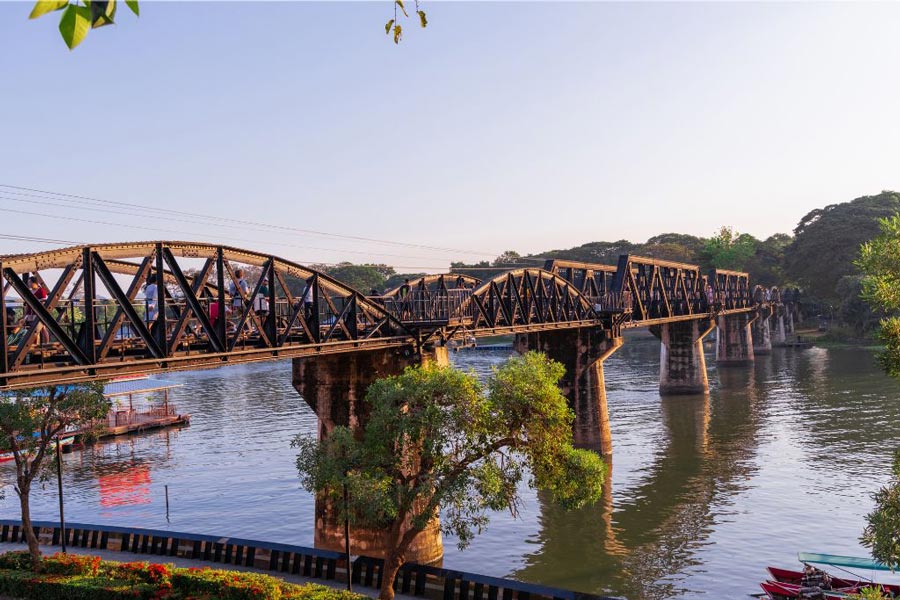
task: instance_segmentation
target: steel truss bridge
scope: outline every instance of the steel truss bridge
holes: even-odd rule
[[[73,247],[31,254],[0,256],[0,332],[0,390],[101,379],[128,374],[213,367],[227,364],[396,347],[406,348],[470,337],[599,326],[616,336],[626,329],[756,310],[746,273],[718,270],[705,277],[697,266],[634,256],[621,256],[617,266],[550,260],[541,268],[512,269],[484,282],[464,275],[429,275],[373,298],[317,271],[275,256],[227,246],[191,242],[159,241]],[[151,273],[164,281],[152,299],[143,297],[142,290]],[[30,289],[27,278],[35,277],[49,293],[40,301]],[[240,289],[236,272],[243,269],[250,293]],[[147,317],[155,307],[158,316],[151,322]]]

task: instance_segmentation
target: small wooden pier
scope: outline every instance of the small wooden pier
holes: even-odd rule
[[[169,401],[169,390],[182,386],[173,382],[145,377],[138,377],[109,382],[104,388],[104,396],[112,401],[113,405],[105,422],[97,423],[91,427],[75,432],[77,443],[90,435],[100,438],[115,436],[161,428],[171,426],[189,424],[191,415],[179,413],[176,405]],[[162,393],[161,401],[154,403],[149,399],[150,395]]]

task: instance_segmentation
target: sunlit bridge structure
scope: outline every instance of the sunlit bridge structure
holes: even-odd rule
[[[140,242],[76,247],[37,253],[0,257],[4,331],[25,330],[12,345],[3,337],[0,355],[0,384],[3,388],[107,378],[114,375],[207,367],[233,363],[436,343],[444,345],[455,338],[590,327],[616,334],[624,327],[645,326],[752,311],[746,274],[719,272],[713,275],[717,302],[708,304],[705,287],[711,281],[692,266],[630,257],[617,267],[550,260],[544,269],[515,269],[483,282],[465,275],[431,275],[414,281],[402,294],[399,287],[379,297],[370,297],[312,269],[278,257],[232,247],[190,242]],[[157,286],[157,298],[146,298],[142,292],[148,277],[161,272],[166,285]],[[237,297],[236,270],[248,271],[249,292]],[[42,302],[29,289],[27,279],[34,276],[49,293]],[[263,291],[265,311],[259,309],[258,299]],[[149,321],[148,306],[159,314]],[[220,308],[226,319],[214,319]]]
[[[460,274],[427,275],[380,295],[366,295],[316,270],[270,254],[216,244],[173,241],[156,241],[80,246],[29,254],[0,256],[0,330],[0,390],[105,379],[123,375],[216,367],[231,364],[292,358],[292,384],[319,417],[319,435],[326,438],[335,426],[364,423],[369,411],[362,400],[374,379],[401,372],[406,366],[431,362],[449,364],[447,350],[457,342],[487,336],[512,335],[517,351],[537,350],[562,363],[566,370],[560,385],[575,413],[574,443],[610,455],[612,446],[603,369],[604,360],[623,345],[623,329],[646,327],[661,341],[660,392],[666,394],[709,392],[702,339],[717,330],[716,358],[719,365],[747,365],[790,331],[793,312],[774,295],[767,299],[752,293],[748,274],[721,270],[705,274],[695,265],[624,255],[615,266],[550,259],[542,268],[515,268],[483,281]],[[315,541],[319,547],[343,548],[343,529],[326,502],[317,502]],[[409,559],[431,563],[443,554],[437,524],[416,537]],[[353,535],[353,544],[370,555],[382,552],[383,538],[376,532],[357,529]]]

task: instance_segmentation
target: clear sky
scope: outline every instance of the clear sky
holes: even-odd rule
[[[121,6],[117,26],[92,31],[83,45],[70,53],[57,34],[58,14],[27,21],[30,4],[0,1],[0,183],[246,221],[457,250],[448,251],[361,241],[252,226],[225,227],[207,219],[151,213],[134,208],[0,190],[0,233],[87,242],[164,239],[213,240],[272,253],[302,262],[383,261],[411,270],[440,270],[452,260],[490,258],[509,248],[523,253],[624,238],[637,241],[669,231],[708,236],[723,224],[759,237],[790,231],[808,210],[900,186],[900,4],[600,3],[424,2],[431,23],[425,31],[407,21],[405,40],[397,47],[383,33],[391,2],[143,3],[139,20]],[[0,239],[0,253],[48,249],[48,244]]]

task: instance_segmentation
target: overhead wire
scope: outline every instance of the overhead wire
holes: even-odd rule
[[[186,236],[193,236],[197,233],[179,230],[141,225],[117,223],[99,220],[21,210],[0,207],[0,212],[4,212],[62,220],[110,226],[114,226]],[[354,250],[337,250],[319,247],[294,244],[289,242],[282,242],[269,240],[265,242],[252,239],[231,237],[228,239],[240,242],[263,243],[309,250],[358,254],[368,256],[373,256],[400,258],[406,259],[414,257],[377,252]],[[429,267],[415,267],[429,269],[446,269],[446,266],[431,266]],[[317,264],[339,264],[337,263],[323,263],[319,261],[311,261]],[[440,260],[435,257],[418,257],[420,258]]]
[[[146,211],[161,212],[170,216],[174,214],[190,217],[204,219],[204,224],[208,224],[209,220],[225,223],[265,228],[270,229],[357,241],[431,250],[449,253],[488,256],[498,254],[491,252],[435,246],[423,244],[336,233],[283,225],[277,225],[241,219],[183,211],[167,208],[148,206],[127,202],[108,200],[84,196],[0,183],[0,187],[18,191],[17,194],[38,197],[54,196],[58,199],[67,198]],[[31,192],[42,195],[25,194]]]

